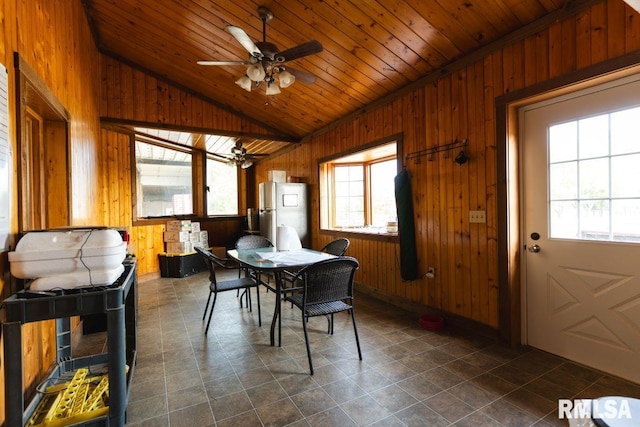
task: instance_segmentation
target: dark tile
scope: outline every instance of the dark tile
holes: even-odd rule
[[[287,395],[278,382],[274,380],[274,381],[262,384],[256,387],[247,389],[246,392],[254,407],[258,407],[272,404],[287,397]]]
[[[182,427],[205,426],[214,425],[214,419],[208,402],[181,409],[173,412],[169,413],[170,425],[173,427]]]
[[[474,408],[468,405],[456,397],[452,394],[445,391],[434,396],[424,401],[427,406],[446,419],[451,422],[455,422],[475,411]]]
[[[357,316],[364,361],[358,359],[349,316],[337,316],[335,335],[326,334],[326,319],[316,318],[309,323],[315,375],[310,375],[299,310],[283,306],[282,348],[269,346],[269,312],[275,301],[273,292],[261,292],[264,326],[257,327],[256,313],[240,307],[235,293],[222,294],[217,303],[210,332],[205,337],[201,318],[208,290],[207,274],[203,273],[183,279],[159,279],[139,284],[140,309],[138,358],[127,412],[128,426],[283,426],[294,427],[367,425],[371,427],[444,426],[545,427],[566,426],[566,421],[557,418],[557,398],[589,398],[610,395],[640,396],[640,385],[607,375],[542,351],[526,347],[506,347],[472,333],[451,327],[439,332],[430,332],[419,327],[416,316],[368,297],[359,298]],[[84,345],[99,346],[98,338],[93,338]]]
[[[418,402],[418,400],[402,389],[395,385],[393,385],[371,392],[370,394],[379,404],[387,409],[392,413],[397,412]]]
[[[203,386],[201,384],[181,390],[173,392],[167,394],[169,412],[173,411],[204,402],[209,401]]]
[[[443,389],[431,382],[425,374],[419,374],[396,384],[416,399],[423,400],[441,392]]]
[[[484,414],[496,420],[506,427],[519,427],[530,426],[538,420],[539,418],[511,404],[503,399],[497,401],[479,410]]]
[[[204,384],[207,395],[209,399],[213,399],[238,392],[243,390],[243,387],[240,381],[236,375],[230,375],[219,379],[208,382]]]
[[[331,398],[338,404],[357,398],[365,394],[365,391],[361,388],[350,378],[345,378],[326,385],[322,387]]]
[[[486,415],[479,412],[474,412],[469,415],[456,422],[453,426],[458,427],[501,427],[502,425],[495,420]]]
[[[333,427],[337,426],[344,427],[356,427],[357,425],[341,408],[336,406],[307,418],[309,424],[314,427]]]
[[[301,393],[291,397],[291,400],[305,417],[308,417],[336,406],[338,404],[321,388],[315,388]]]
[[[348,414],[358,425],[362,426],[367,425],[385,418],[391,415],[391,412],[375,401],[371,396],[366,395],[342,404],[340,406],[344,412]]]
[[[408,427],[422,427],[426,426],[433,427],[441,427],[448,426],[449,422],[443,417],[432,410],[422,403],[418,403],[399,412],[394,415]]]
[[[504,400],[534,415],[539,418],[542,418],[555,409],[557,412],[558,404],[558,400],[553,401],[537,394],[535,394],[520,388],[510,393],[504,397]]]
[[[471,382],[467,381],[457,385],[448,390],[452,394],[467,404],[477,409],[481,408],[498,399],[502,396],[502,394],[494,391],[490,391],[475,385]]]
[[[209,402],[216,420],[221,420],[232,417],[253,409],[251,402],[244,391],[239,392],[212,399]]]
[[[259,417],[265,427],[272,427],[288,425],[303,419],[303,416],[293,402],[288,398],[278,401],[271,405],[267,405],[255,409]]]
[[[129,403],[126,412],[128,422],[134,423],[158,417],[160,415],[168,413],[166,395],[163,394]]]
[[[253,427],[261,425],[261,422],[255,410],[253,410],[222,420],[218,421],[216,424],[217,427]]]

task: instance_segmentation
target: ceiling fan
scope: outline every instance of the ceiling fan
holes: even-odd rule
[[[201,65],[216,66],[243,65],[248,66],[246,74],[236,81],[239,86],[248,91],[257,88],[264,81],[266,85],[266,95],[274,95],[280,93],[280,88],[286,88],[298,80],[309,85],[315,82],[317,77],[310,73],[284,66],[283,63],[321,52],[323,48],[321,43],[316,40],[307,42],[280,52],[276,45],[266,41],[266,23],[273,19],[274,15],[269,9],[263,6],[259,6],[257,12],[263,24],[263,40],[254,43],[242,28],[230,25],[225,28],[249,53],[249,59],[245,61],[221,61],[203,60],[196,62]]]
[[[235,146],[231,148],[231,153],[227,155],[216,154],[216,156],[224,158],[229,164],[234,164],[242,168],[242,169],[246,169],[252,166],[254,161],[258,158],[268,156],[268,154],[251,154],[247,153],[247,149],[243,146],[243,142],[240,140],[236,140]]]

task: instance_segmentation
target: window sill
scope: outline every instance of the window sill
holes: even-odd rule
[[[396,242],[398,241],[398,233],[389,233],[383,228],[337,228],[335,229],[321,229],[320,233],[324,235],[347,237],[354,239],[370,240],[374,240]]]

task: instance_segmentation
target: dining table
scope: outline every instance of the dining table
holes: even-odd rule
[[[326,259],[335,258],[335,256],[327,253],[305,248],[286,251],[278,251],[276,247],[266,247],[262,248],[242,249],[227,250],[228,256],[236,261],[243,267],[255,271],[257,281],[275,293],[275,304],[270,333],[270,345],[275,346],[275,329],[277,323],[278,329],[278,347],[282,344],[281,335],[281,308],[282,296],[287,290],[283,283],[287,271],[296,271],[304,267]],[[260,280],[262,275],[273,274],[274,282]]]

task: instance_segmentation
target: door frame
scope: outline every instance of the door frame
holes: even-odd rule
[[[38,172],[46,182],[49,175],[65,176],[64,188],[59,184],[43,182],[38,183],[46,194],[42,195],[47,205],[46,211],[37,213],[46,223],[46,227],[69,226],[72,217],[71,182],[69,139],[69,125],[71,118],[70,114],[49,88],[23,58],[16,52],[14,58],[16,80],[15,101],[17,153],[18,165],[17,171],[18,189],[18,230],[22,232],[30,228],[31,220],[28,211],[33,205],[31,199],[33,195],[24,183],[28,181],[23,174],[29,170],[24,166],[30,156],[29,137],[25,134],[28,115],[33,114],[39,116],[41,126],[40,133],[41,138],[40,145],[44,150],[41,168]],[[50,218],[51,212],[55,212],[55,218]]]
[[[498,332],[501,340],[513,346],[523,344],[522,319],[522,292],[523,286],[522,267],[523,257],[521,203],[521,179],[518,118],[517,109],[523,106],[600,84],[640,72],[640,50],[632,53],[594,65],[500,96],[495,99],[497,174],[498,274],[499,294]]]

